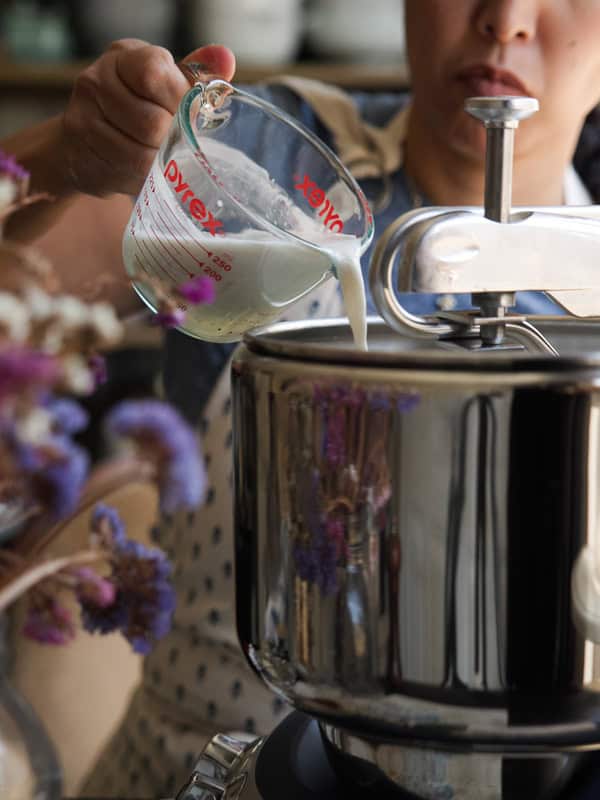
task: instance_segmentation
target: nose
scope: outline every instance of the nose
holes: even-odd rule
[[[479,6],[476,23],[479,34],[503,46],[516,40],[527,41],[535,37],[536,31],[539,0],[482,0]]]

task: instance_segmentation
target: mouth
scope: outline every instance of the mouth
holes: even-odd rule
[[[525,85],[514,73],[483,64],[469,66],[460,71],[457,76],[459,82],[464,85],[471,96],[493,96],[510,95],[531,96],[530,92]]]

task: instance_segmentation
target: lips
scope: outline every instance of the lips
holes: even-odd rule
[[[531,94],[525,85],[514,73],[487,65],[482,64],[471,66],[461,71],[458,75],[458,79],[467,89],[472,96],[488,96],[513,95],[530,96]]]

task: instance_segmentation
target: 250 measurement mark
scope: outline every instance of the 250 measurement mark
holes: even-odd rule
[[[224,260],[218,255],[214,255],[212,259],[212,263],[216,265],[219,268],[226,272],[231,271],[231,264]]]

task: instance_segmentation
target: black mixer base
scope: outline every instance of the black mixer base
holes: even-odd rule
[[[379,800],[423,800],[418,796],[399,789],[382,776],[378,778],[374,773],[362,780],[352,773],[351,765],[346,779],[340,776],[339,763],[334,770],[316,720],[300,713],[292,713],[266,741],[257,758],[255,778],[261,800],[354,800],[371,798]],[[513,759],[507,766],[506,779],[501,800],[600,800],[600,754],[591,754],[582,758],[566,785],[561,788],[543,789],[540,795],[535,788],[536,779],[533,770],[527,770],[527,762],[521,762],[523,768]],[[438,800],[462,800],[449,794]]]
[[[411,787],[411,792],[403,789],[389,779],[373,764],[341,752],[323,737],[317,722],[304,714],[295,711],[266,739],[249,743],[224,735],[215,736],[204,750],[189,781],[177,796],[177,800],[491,800],[600,800],[600,753],[514,757],[492,756],[494,782],[482,777],[480,756],[473,754],[474,761],[465,774],[440,777],[434,759],[431,773],[428,767],[415,784],[414,776],[402,760],[396,762],[395,780]],[[438,753],[442,763],[449,753]],[[398,748],[397,756],[407,749]],[[410,759],[416,752],[411,750]]]
[[[346,800],[366,800],[365,786],[348,786],[338,776],[332,767],[317,722],[310,717],[298,712],[288,716],[267,740],[258,757],[255,776],[257,786],[261,794],[261,800]],[[373,785],[368,788],[378,800],[400,800],[413,797],[384,785]]]

